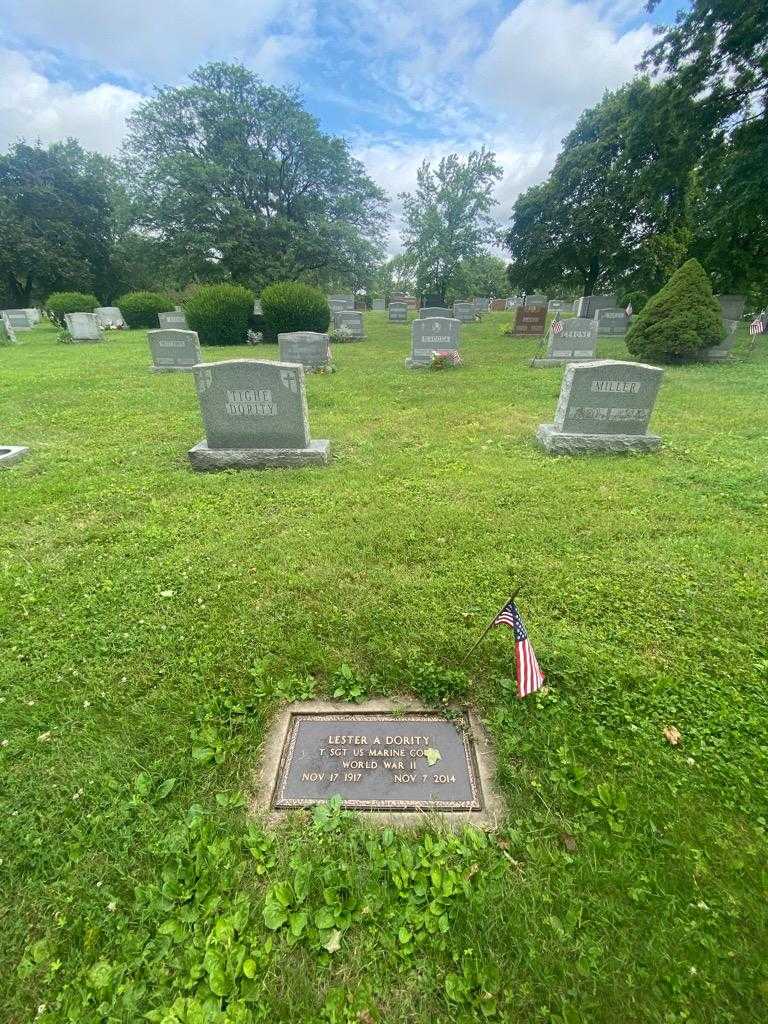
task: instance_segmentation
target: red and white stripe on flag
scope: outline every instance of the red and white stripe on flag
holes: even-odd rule
[[[765,327],[762,319],[759,317],[750,323],[750,334],[754,335],[764,333]]]
[[[541,671],[529,638],[515,642],[515,652],[517,676],[517,689],[518,697],[522,698],[541,689],[545,678]]]

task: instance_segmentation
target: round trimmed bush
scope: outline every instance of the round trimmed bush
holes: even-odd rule
[[[65,313],[86,312],[91,313],[100,304],[96,296],[88,293],[72,292],[58,292],[50,295],[45,304],[45,308],[50,317],[56,321],[59,325],[63,326]]]
[[[185,311],[189,329],[196,330],[203,345],[220,346],[245,344],[254,305],[254,293],[244,286],[231,284],[220,284],[201,287],[186,303]]]
[[[330,322],[330,309],[325,295],[317,288],[298,282],[280,282],[266,287],[262,292],[260,298],[268,336],[276,338],[279,333],[300,331],[327,332]]]
[[[129,328],[158,328],[158,312],[171,312],[174,308],[174,302],[166,295],[151,291],[137,291],[125,294],[116,300],[115,305],[118,306]]]
[[[650,298],[627,332],[625,341],[629,352],[637,358],[660,362],[677,362],[692,358],[707,348],[719,344],[725,337],[720,307],[713,295],[710,282],[701,264],[694,258],[681,266],[657,294]]]

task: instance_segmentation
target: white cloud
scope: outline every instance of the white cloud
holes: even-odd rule
[[[582,110],[596,103],[606,89],[614,89],[634,77],[636,64],[654,38],[651,26],[646,24],[622,34],[615,26],[613,17],[594,3],[569,4],[564,0],[524,0],[498,25],[487,49],[477,62],[472,83],[476,95],[489,103],[497,114],[534,124],[555,119],[566,124],[572,122]]]
[[[117,152],[125,130],[125,120],[141,99],[138,93],[108,83],[80,91],[67,84],[52,82],[35,70],[26,55],[7,50],[0,50],[0,149],[22,138],[32,142],[39,139],[44,143],[62,140],[70,136],[78,138],[85,148],[108,153]]]

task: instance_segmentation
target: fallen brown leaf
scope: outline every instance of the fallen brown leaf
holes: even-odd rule
[[[668,726],[663,731],[664,736],[670,745],[677,746],[679,745],[682,739],[681,734],[675,726]]]
[[[357,1014],[357,1018],[360,1024],[375,1024],[374,1019],[370,1012],[366,1009],[361,1011]]]

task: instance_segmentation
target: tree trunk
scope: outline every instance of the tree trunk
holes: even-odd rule
[[[12,272],[7,273],[7,282],[10,296],[15,308],[30,308],[30,305],[33,280],[32,275],[28,275],[25,286],[21,285],[16,277]]]
[[[589,269],[584,277],[584,296],[594,294],[594,289],[601,270],[600,264],[597,258],[593,258],[590,262]]]

